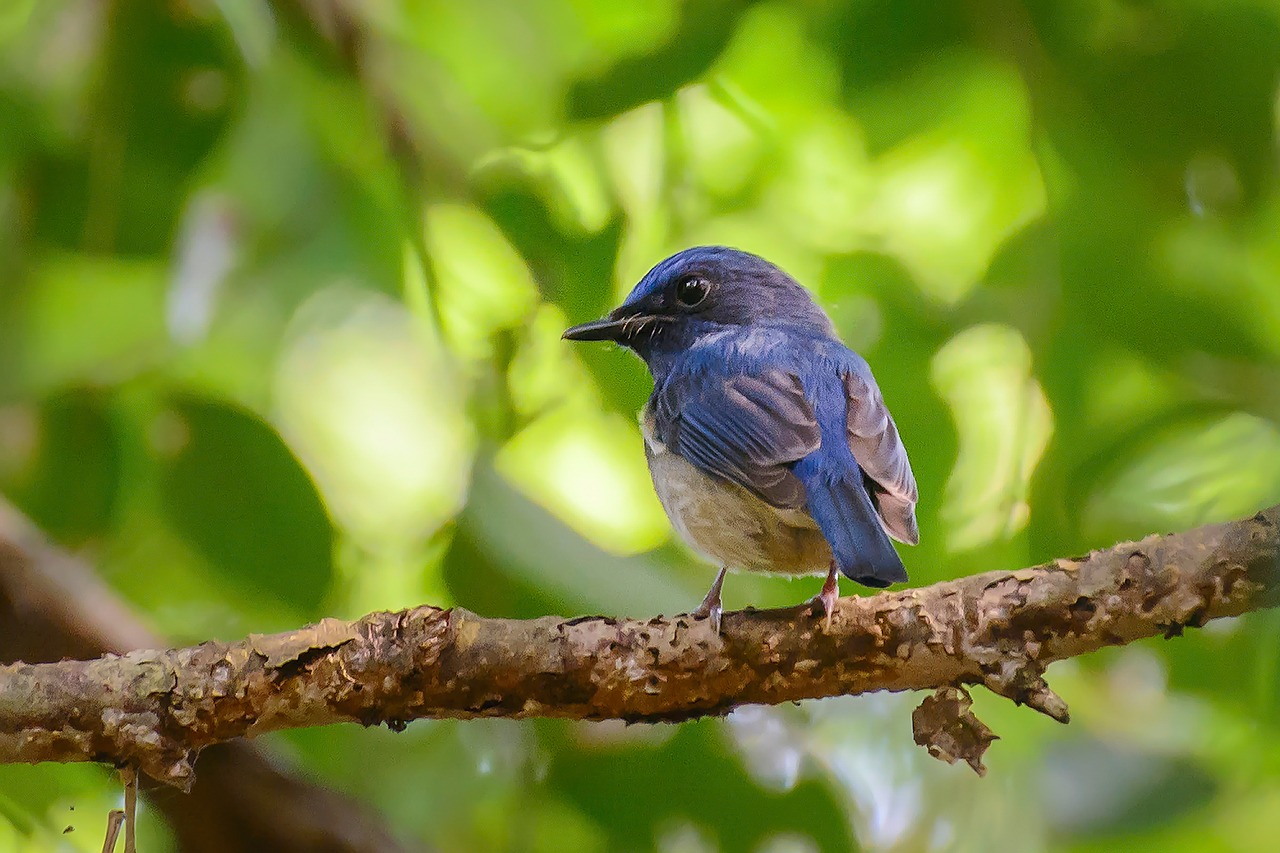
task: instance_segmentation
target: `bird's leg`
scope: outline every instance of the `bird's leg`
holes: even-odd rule
[[[829,632],[832,616],[839,594],[839,569],[834,559],[831,564],[821,592],[812,600],[815,607],[821,606],[825,615],[824,620],[824,631]]]
[[[713,628],[716,634],[720,633],[722,617],[721,591],[726,572],[728,567],[722,567],[708,592],[701,603],[691,614],[695,617],[709,617]]]

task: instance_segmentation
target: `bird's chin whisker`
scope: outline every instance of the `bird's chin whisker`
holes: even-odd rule
[[[630,342],[644,342],[651,345],[656,339],[660,330],[673,319],[662,315],[648,314],[637,314],[620,319],[619,333],[615,342],[626,345]]]
[[[657,338],[659,330],[663,327],[656,317],[649,327],[649,341],[650,345],[653,345]]]

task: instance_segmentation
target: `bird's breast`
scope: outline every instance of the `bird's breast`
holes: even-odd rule
[[[647,460],[655,490],[674,527],[690,545],[718,564],[734,569],[801,575],[825,573],[832,559],[830,547],[807,512],[801,509],[780,509],[771,506],[737,484],[711,475],[697,468],[657,439],[652,413],[646,407],[640,418]]]

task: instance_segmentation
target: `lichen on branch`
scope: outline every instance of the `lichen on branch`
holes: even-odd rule
[[[725,613],[719,635],[706,620],[683,615],[640,621],[596,616],[508,621],[430,607],[374,613],[352,623],[329,619],[298,631],[166,651],[144,651],[94,660],[0,667],[0,762],[102,761],[135,766],[157,779],[182,787],[191,784],[193,757],[206,745],[275,730],[350,721],[399,727],[416,718],[536,717],[660,722],[723,714],[743,704],[765,704],[876,691],[932,690],[978,684],[1066,723],[1067,707],[1043,679],[1051,662],[1155,635],[1173,636],[1211,620],[1275,605],[1280,594],[1280,506],[1248,519],[1147,539],[1031,568],[982,574],[914,589],[839,600],[828,629],[809,607]],[[941,757],[963,758],[977,769],[992,733],[972,716],[964,692],[942,690],[917,714],[916,739]]]

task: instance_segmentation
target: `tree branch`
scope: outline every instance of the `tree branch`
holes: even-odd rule
[[[1172,637],[1212,619],[1276,605],[1280,589],[1280,506],[1245,520],[1162,536],[1014,572],[993,572],[914,589],[838,601],[828,633],[807,607],[726,613],[719,637],[704,619],[681,616],[640,621],[595,617],[506,620],[425,606],[393,613],[379,612],[350,623],[329,619],[298,631],[168,651],[137,652],[90,661],[0,667],[0,762],[95,760],[135,765],[158,780],[189,786],[195,753],[210,744],[281,729],[348,721],[399,727],[416,718],[533,717],[675,721],[724,713],[742,704],[768,704],[837,695],[940,688],[918,715],[916,738],[945,760],[968,759],[978,769],[991,733],[973,718],[960,685],[979,684],[1066,723],[1067,707],[1041,677],[1048,663],[1154,635]]]

